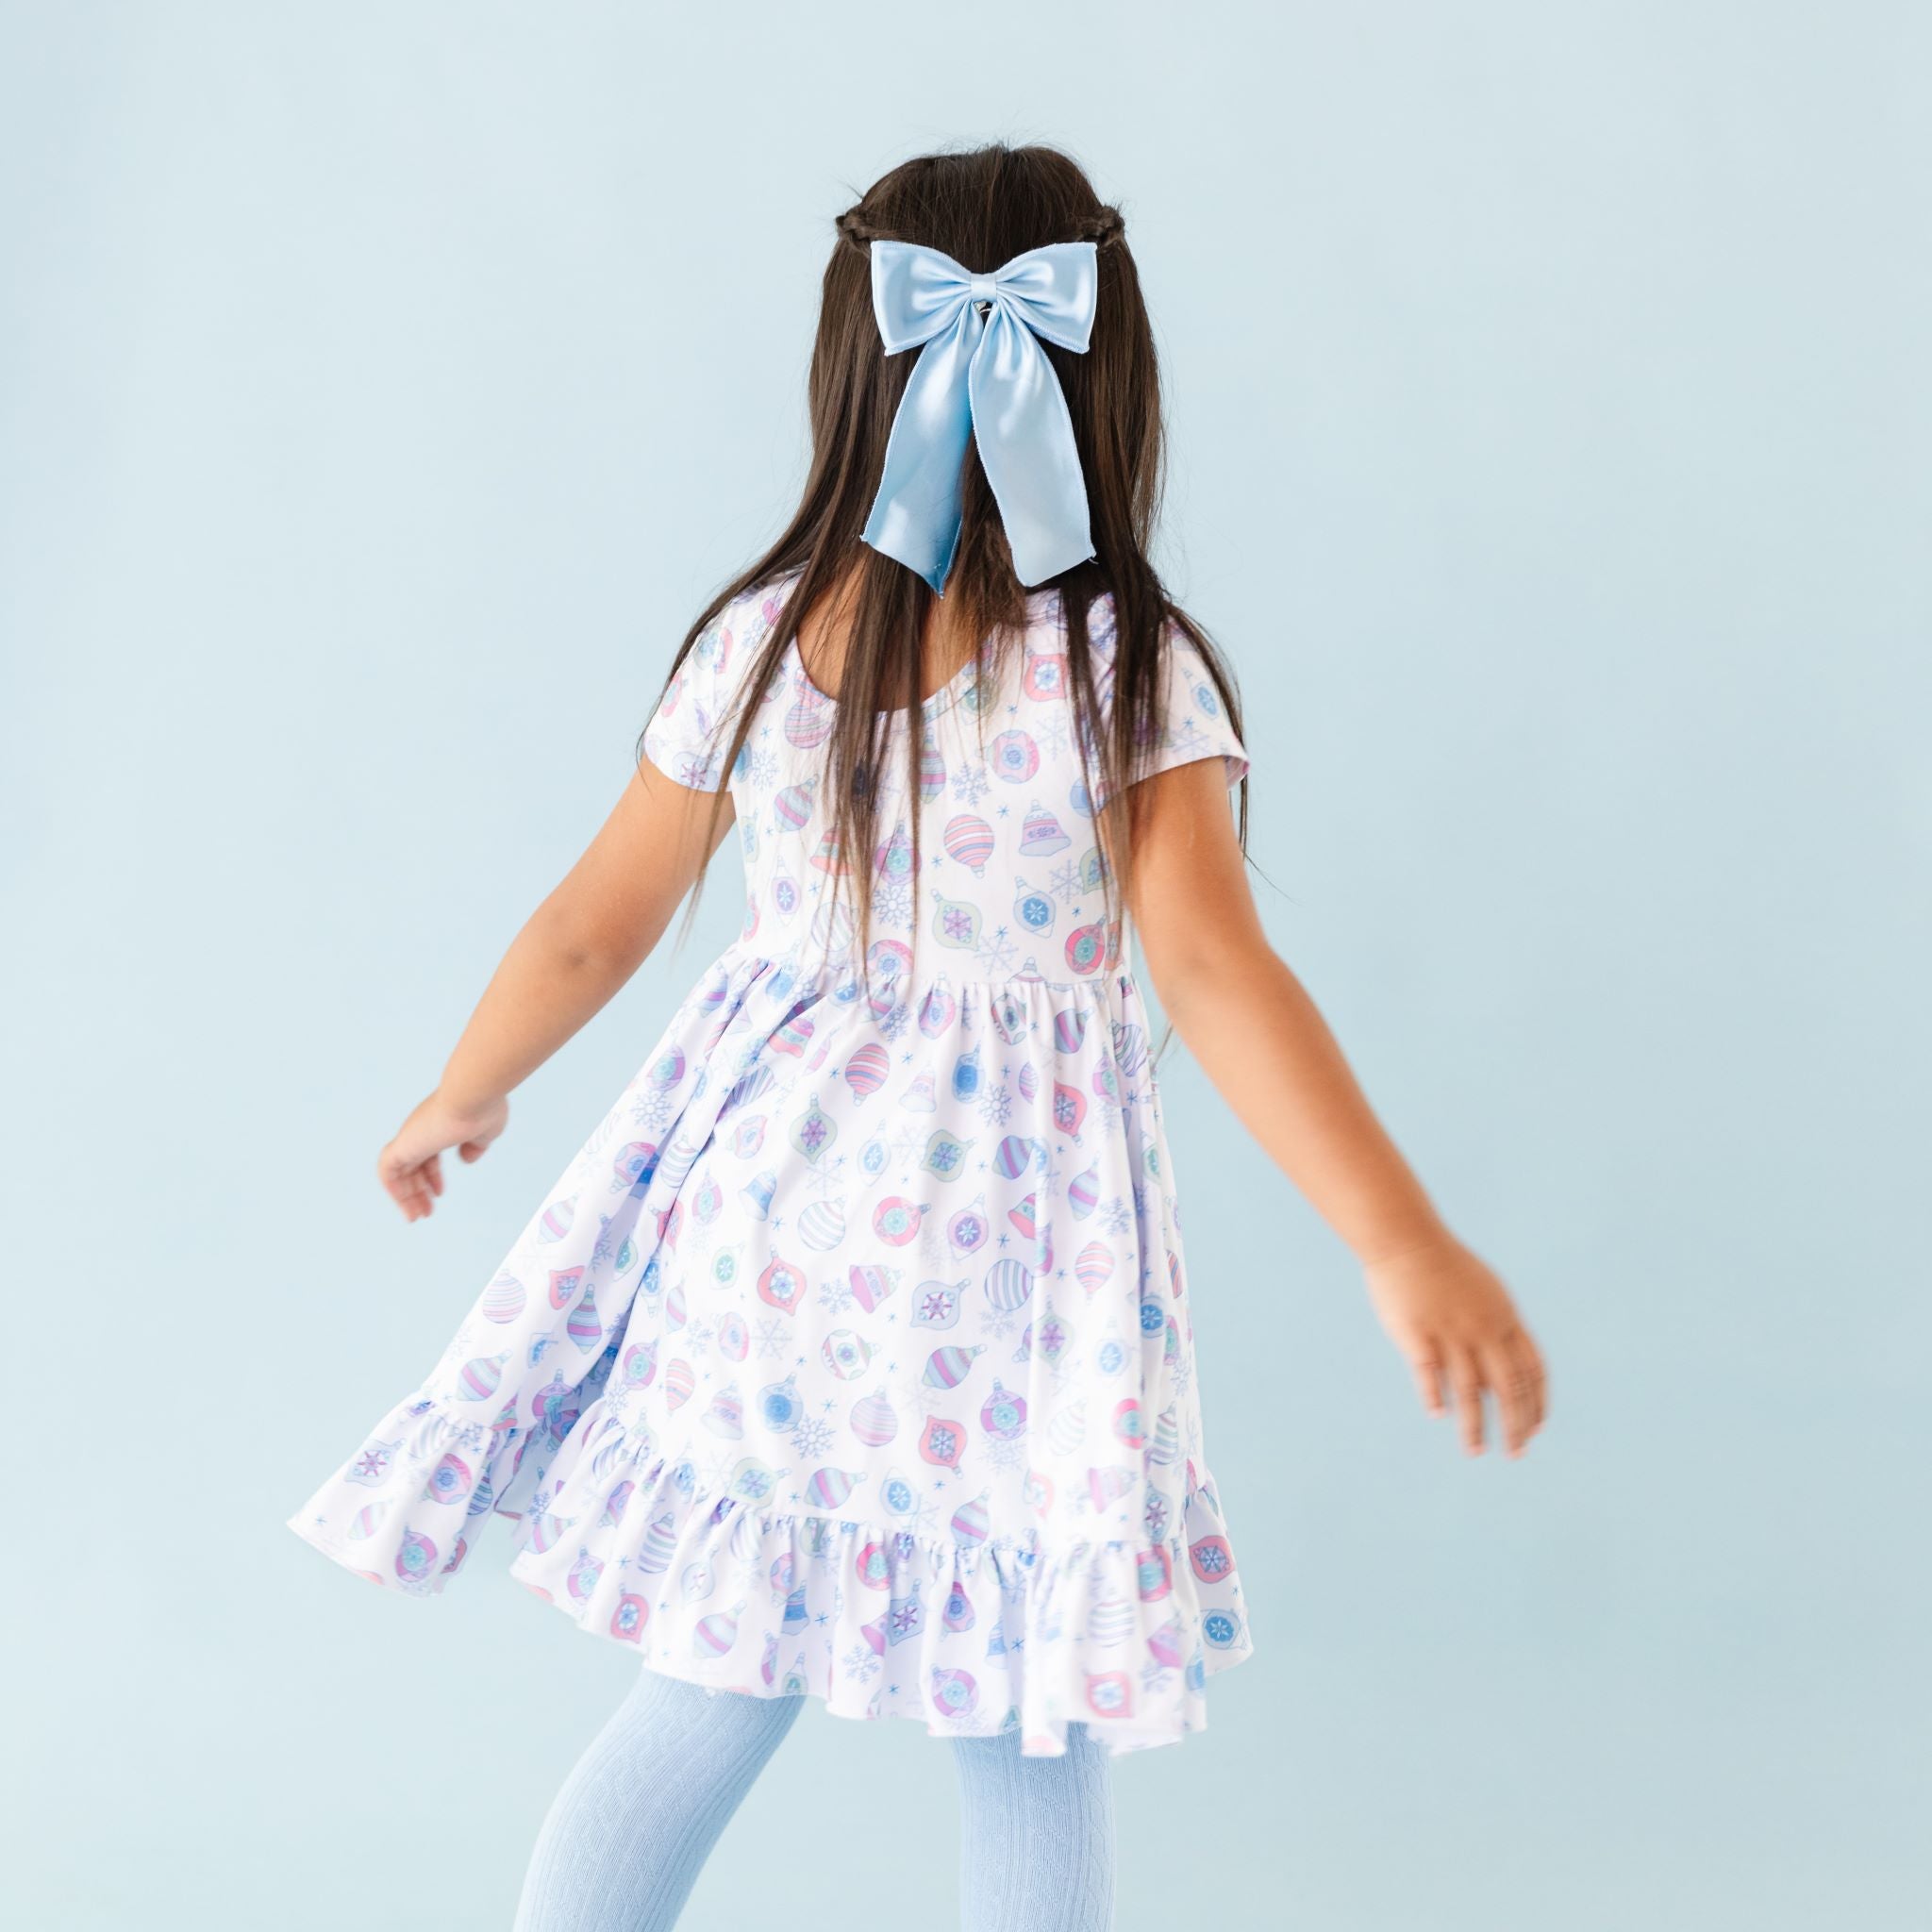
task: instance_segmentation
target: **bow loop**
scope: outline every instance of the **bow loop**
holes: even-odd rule
[[[940,592],[951,569],[961,523],[960,470],[970,442],[976,441],[1023,585],[1035,585],[1092,556],[1086,491],[1065,396],[1039,341],[1084,354],[1089,346],[1097,292],[1096,250],[1091,242],[1056,244],[1016,256],[991,275],[974,275],[941,251],[881,240],[871,250],[874,307],[886,354],[922,348],[890,433],[882,479],[864,533],[865,541],[912,569]]]

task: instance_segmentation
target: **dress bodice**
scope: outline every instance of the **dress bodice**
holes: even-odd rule
[[[729,784],[745,870],[746,911],[740,945],[770,958],[857,962],[850,893],[835,891],[842,871],[861,862],[873,871],[872,913],[864,952],[871,984],[894,983],[910,998],[945,982],[1097,982],[1122,965],[1122,932],[1108,915],[1094,807],[1077,743],[1058,592],[1034,593],[1024,631],[1002,653],[972,661],[913,713],[896,714],[879,783],[878,838],[869,855],[841,851],[822,769],[839,702],[812,684],[794,642],[758,702],[745,741],[727,774],[722,768],[733,709],[791,585],[740,597],[703,633],[671,684],[644,736],[646,755],[677,782],[705,791]],[[1179,631],[1170,631],[1164,667],[1162,724],[1136,778],[1206,757],[1221,757],[1233,785],[1247,762],[1197,649]],[[1089,614],[1102,712],[1111,697],[1112,601],[1103,595]],[[918,733],[909,787],[905,737]]]
[[[518,1581],[658,1671],[756,1696],[812,1693],[850,1717],[905,1716],[958,1738],[1018,1728],[1030,1755],[1064,1751],[1069,1723],[1087,1723],[1115,1751],[1169,1742],[1204,1724],[1206,1678],[1251,1650],[1243,1590],[1206,1454],[1193,1366],[1191,1296],[1144,1011],[1108,926],[1092,813],[1074,744],[1058,598],[1037,596],[1016,646],[966,669],[896,727],[918,730],[916,764],[884,775],[874,870],[873,919],[862,962],[830,890],[841,875],[820,771],[835,706],[789,651],[765,688],[727,774],[724,727],[782,606],[782,590],[731,603],[689,653],[646,730],[646,755],[682,785],[732,791],[748,888],[744,932],[706,973],[529,1221],[434,1367],[292,1522],[301,1535],[364,1577],[414,1595],[441,1590],[491,1514],[514,1520]],[[1212,756],[1236,778],[1246,762],[1197,651],[1177,636],[1164,658],[1164,722],[1136,776]],[[1091,613],[1097,688],[1106,703],[1113,634],[1105,604]]]

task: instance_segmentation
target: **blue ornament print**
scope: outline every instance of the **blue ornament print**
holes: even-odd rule
[[[879,832],[869,853],[841,849],[820,771],[838,709],[789,646],[762,692],[744,687],[795,578],[730,603],[682,663],[645,731],[644,752],[677,785],[732,791],[747,888],[744,924],[525,1225],[427,1380],[386,1416],[291,1524],[330,1557],[382,1586],[423,1596],[443,1589],[487,1514],[514,1523],[513,1574],[538,1596],[661,1672],[752,1695],[816,1695],[841,1715],[909,1717],[942,1736],[1018,1730],[1027,1754],[1058,1754],[1074,1720],[1119,1751],[1172,1742],[1206,1723],[1205,1680],[1251,1652],[1237,1560],[1203,1448],[1188,1279],[1142,1006],[1111,913],[1074,719],[1058,592],[1035,592],[1025,631],[927,699],[876,775]],[[1231,785],[1247,767],[1196,649],[1177,629],[1164,641],[1163,724],[1133,775],[1218,758]],[[1105,596],[1088,613],[1099,702],[1109,700],[1114,625]],[[874,919],[861,952],[841,880],[870,867]],[[746,744],[727,774],[718,727],[748,705]]]

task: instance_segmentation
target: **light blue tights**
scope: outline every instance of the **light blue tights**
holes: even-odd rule
[[[716,1693],[640,1669],[638,1684],[570,1773],[543,1824],[525,1882],[515,1932],[667,1932],[675,1924],[706,1859],[747,1791],[795,1720],[804,1698]],[[1108,1932],[1113,1924],[1114,1831],[1108,1754],[1077,1724],[1069,1725],[1065,1756],[1024,1758],[1016,1733],[952,1742],[962,1802],[962,1923],[966,1932]]]

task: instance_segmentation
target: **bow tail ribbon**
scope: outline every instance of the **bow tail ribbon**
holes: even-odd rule
[[[1088,505],[1069,406],[1039,337],[1083,354],[1091,326],[1095,283],[1092,244],[1060,244],[1017,257],[991,277],[974,277],[940,252],[885,241],[873,243],[874,305],[887,354],[924,344],[891,429],[880,485],[863,535],[867,543],[903,563],[941,592],[957,552],[962,516],[961,470],[969,443],[976,441],[1022,584],[1034,586],[1093,556]]]
[[[1088,502],[1070,410],[1059,381],[1033,332],[1002,308],[996,308],[968,373],[972,422],[985,473],[998,505],[1019,581],[1035,586],[1092,556]]]
[[[962,522],[962,466],[974,431],[970,391],[970,367],[986,328],[974,307],[963,302],[954,325],[926,341],[912,371],[889,436],[881,483],[864,532],[864,541],[914,571],[938,592],[950,573]]]

